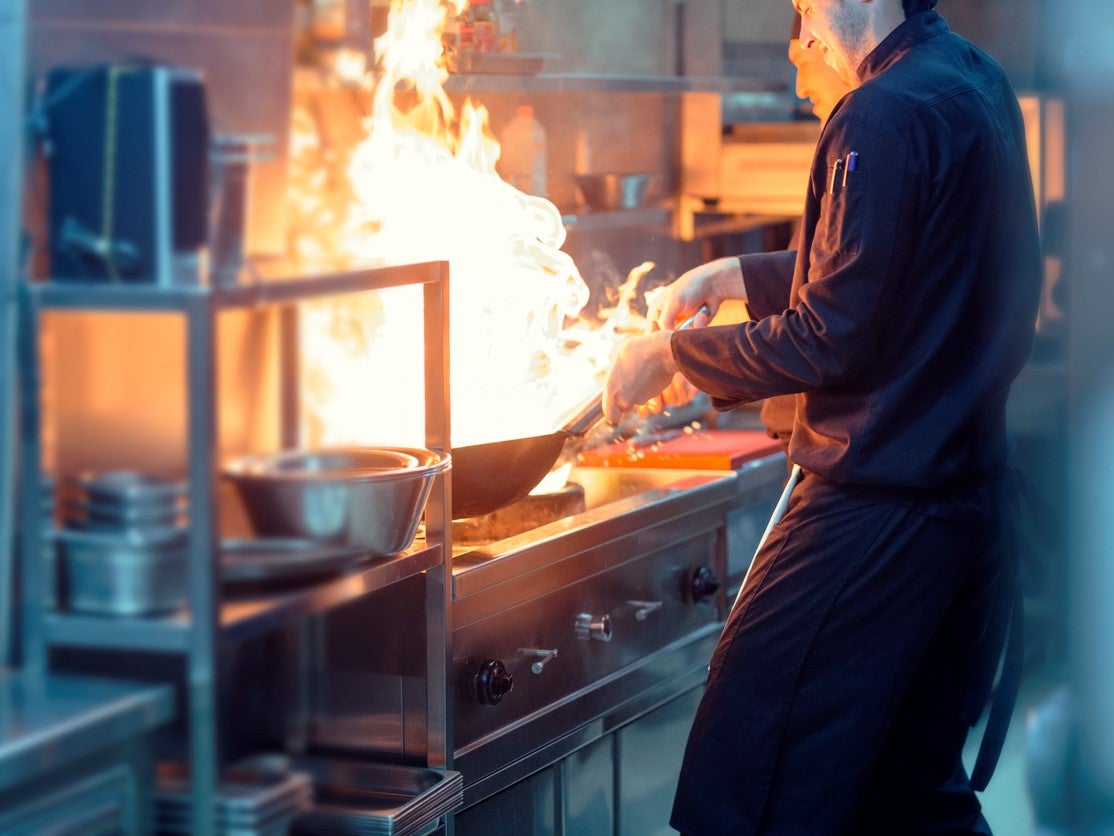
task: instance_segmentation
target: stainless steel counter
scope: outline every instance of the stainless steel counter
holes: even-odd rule
[[[18,784],[26,784],[45,774],[62,768],[90,754],[151,731],[173,717],[174,701],[170,687],[68,676],[0,673],[0,793]]]

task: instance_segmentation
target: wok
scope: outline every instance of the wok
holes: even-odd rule
[[[544,435],[452,448],[452,519],[459,519],[486,514],[524,498],[554,466],[568,440],[582,437],[602,419],[602,389],[590,399],[556,432]],[[690,327],[700,313],[707,313],[707,308],[703,307],[678,326],[677,331]]]
[[[458,519],[486,514],[524,498],[553,467],[569,439],[582,437],[602,419],[602,391],[589,400],[561,429],[551,434],[452,448],[452,519]]]

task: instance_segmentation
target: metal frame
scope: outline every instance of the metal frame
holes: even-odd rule
[[[15,292],[20,266],[20,222],[24,144],[24,73],[26,14],[26,0],[8,0],[0,14],[0,671],[9,664],[14,649],[12,635],[13,606],[12,585],[12,556],[14,511],[15,439],[16,300]]]
[[[448,270],[447,262],[430,262],[262,282],[238,287],[178,287],[25,283],[20,294],[20,366],[22,458],[21,530],[24,663],[28,670],[45,671],[51,646],[81,646],[112,650],[156,650],[184,654],[189,692],[189,742],[195,834],[215,833],[214,805],[221,762],[215,679],[220,643],[263,632],[360,597],[420,572],[426,576],[428,759],[430,766],[451,767],[451,736],[447,668],[451,658],[451,566],[450,482],[446,473],[437,477],[426,509],[426,546],[375,562],[363,571],[308,588],[245,604],[221,605],[216,553],[218,548],[217,449],[217,316],[226,309],[282,304],[281,366],[284,372],[297,372],[297,313],[293,303],[311,298],[418,284],[424,285],[426,443],[431,449],[450,450]],[[50,562],[41,558],[45,547],[40,511],[42,444],[41,435],[39,335],[43,310],[178,312],[186,318],[188,473],[190,507],[188,612],[157,619],[98,619],[48,611],[47,594],[53,578]],[[280,395],[281,438],[284,445],[296,441],[297,402],[288,386]]]

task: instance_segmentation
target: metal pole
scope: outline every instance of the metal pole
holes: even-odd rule
[[[217,453],[216,388],[216,313],[212,296],[207,294],[196,299],[187,312],[188,470],[190,520],[188,581],[191,625],[189,654],[187,662],[189,699],[189,740],[193,811],[192,829],[197,836],[208,836],[216,832],[216,800],[219,781],[220,749],[219,745],[220,727],[216,699],[217,648],[220,610],[218,570],[216,559],[218,510],[214,478]]]
[[[427,761],[430,766],[450,767],[452,763],[452,719],[450,688],[447,672],[451,667],[452,594],[451,515],[451,484],[448,473],[437,477],[426,514],[426,541],[444,543],[441,564],[426,571],[427,679]],[[428,445],[444,450],[450,448],[450,378],[449,265],[445,262],[440,265],[440,280],[423,285],[423,308],[425,400],[425,438]],[[447,834],[452,834],[453,826],[451,820],[446,824]]]
[[[16,445],[15,441],[17,288],[20,270],[21,182],[23,170],[24,120],[24,51],[26,27],[26,4],[24,0],[6,0],[0,7],[0,670],[12,663],[13,586],[14,580],[13,569]]]

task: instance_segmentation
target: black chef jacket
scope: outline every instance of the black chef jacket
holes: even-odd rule
[[[858,72],[864,83],[840,102],[821,133],[809,181],[800,247],[795,256],[773,253],[744,256],[741,265],[752,322],[673,333],[671,346],[680,370],[722,409],[773,395],[799,393],[789,456],[806,471],[778,524],[758,551],[712,658],[708,680],[686,749],[670,824],[688,836],[821,833],[841,834],[986,832],[960,759],[966,734],[986,699],[1014,598],[1013,551],[997,505],[1006,450],[1004,399],[1031,346],[1040,287],[1039,247],[1022,120],[1015,96],[1000,66],[953,33],[934,11],[909,17],[866,58]]]
[[[964,481],[1002,466],[1006,455],[1004,408],[1009,386],[1025,361],[1031,344],[1041,281],[1038,237],[1021,112],[1003,70],[974,46],[951,34],[942,18],[930,10],[907,19],[859,67],[863,83],[840,102],[822,131],[809,179],[802,234],[790,281],[783,253],[753,254],[741,260],[751,322],[674,332],[671,349],[681,372],[722,410],[772,395],[799,393],[790,457],[808,471],[837,484],[931,488]],[[855,171],[846,170],[850,153],[857,154]]]

